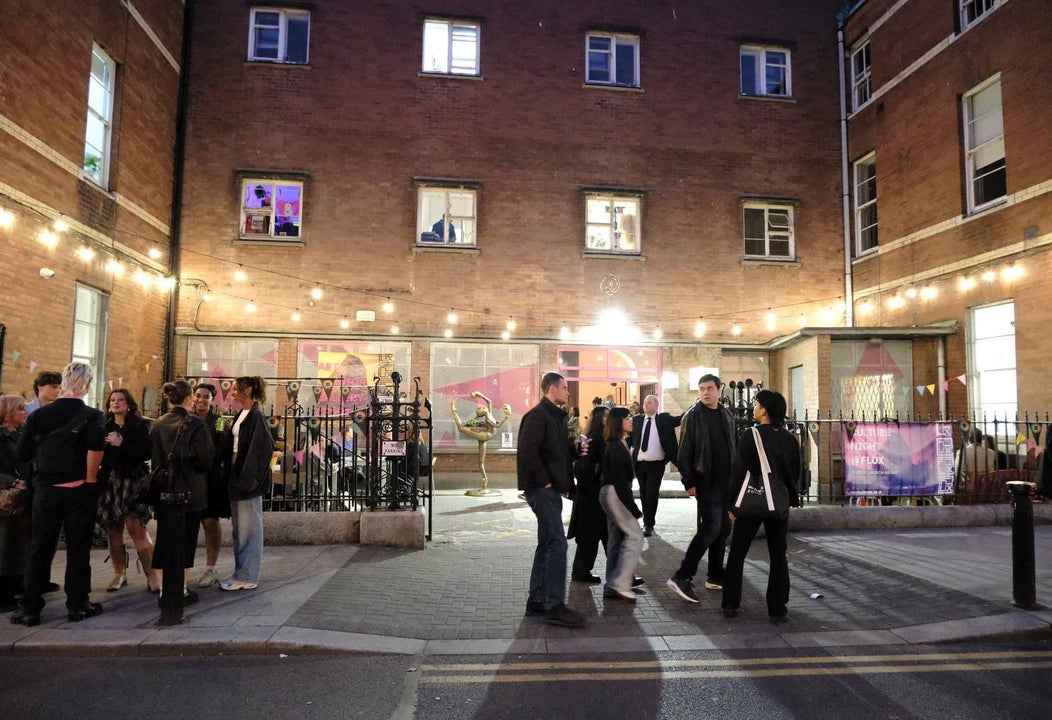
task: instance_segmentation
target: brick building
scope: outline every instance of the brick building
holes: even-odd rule
[[[536,401],[540,372],[560,366],[573,381],[576,405],[609,394],[622,403],[656,391],[671,412],[684,407],[696,396],[695,379],[706,369],[781,386],[771,342],[801,327],[844,324],[835,2],[693,3],[659,9],[641,1],[580,4],[544,1],[529,7],[465,0],[346,4],[328,1],[264,8],[230,0],[197,6],[193,33],[176,366],[192,378],[250,372],[309,383],[332,376],[352,387],[347,391],[319,389],[316,398],[337,408],[363,401],[363,385],[392,365],[407,377],[419,376],[437,408],[435,443],[444,450],[472,449],[475,441],[457,437],[446,408],[473,388],[513,407],[512,432],[521,413]],[[818,397],[817,370],[806,377],[807,392]]]
[[[107,389],[123,384],[152,405],[164,368],[169,301],[172,295],[169,262],[184,3],[179,0],[57,0],[45,3],[3,3],[0,7],[0,28],[4,49],[0,57],[0,222],[0,287],[0,322],[3,326],[3,393],[32,395],[32,377],[42,369],[61,370],[72,358],[90,361],[97,369],[93,402],[101,404]]]

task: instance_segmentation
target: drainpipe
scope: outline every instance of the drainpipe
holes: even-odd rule
[[[843,26],[844,20],[838,17],[837,44],[839,79],[840,126],[841,156],[844,269],[845,323],[846,327],[854,327],[853,286],[853,278],[851,236],[851,216],[848,147],[845,51]]]
[[[180,76],[177,106],[177,122],[175,143],[171,218],[170,223],[169,267],[171,276],[178,279],[180,270],[180,248],[181,210],[183,190],[187,115],[187,105],[190,69],[190,41],[193,23],[194,0],[185,0],[183,24],[183,42],[180,63]],[[174,352],[176,317],[176,302],[179,290],[177,283],[170,291],[166,329],[166,338],[164,356],[164,379],[172,378]]]
[[[937,343],[937,353],[938,375],[939,386],[940,390],[939,395],[939,413],[940,419],[947,419],[947,394],[943,387],[943,383],[945,383],[947,370],[946,365],[946,348],[947,340],[945,336],[939,336]]]

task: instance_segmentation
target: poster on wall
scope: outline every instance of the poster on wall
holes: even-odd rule
[[[952,423],[859,423],[855,425],[848,423],[843,433],[845,472],[845,494],[849,496],[923,496],[953,494],[953,456]]]
[[[303,378],[317,379],[313,389],[313,402],[319,415],[345,415],[370,404],[370,388],[379,380],[381,394],[391,391],[391,375],[396,369],[405,377],[411,377],[408,359],[409,345],[405,343],[351,343],[299,341],[298,371]],[[401,388],[403,399],[412,400],[412,385],[404,382]]]

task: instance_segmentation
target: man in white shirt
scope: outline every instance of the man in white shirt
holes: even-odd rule
[[[636,475],[639,484],[644,526],[644,536],[649,537],[653,535],[661,483],[667,464],[678,457],[678,444],[674,429],[680,425],[682,416],[673,417],[668,413],[658,413],[658,398],[649,394],[643,401],[643,414],[633,417],[633,428],[630,440]]]

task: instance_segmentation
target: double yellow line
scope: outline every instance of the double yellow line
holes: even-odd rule
[[[693,679],[716,678],[749,678],[947,672],[1000,671],[1052,668],[1052,651],[1007,651],[1003,652],[888,654],[849,656],[779,657],[774,658],[665,660],[637,661],[479,663],[423,665],[421,682],[433,684],[508,683]]]

